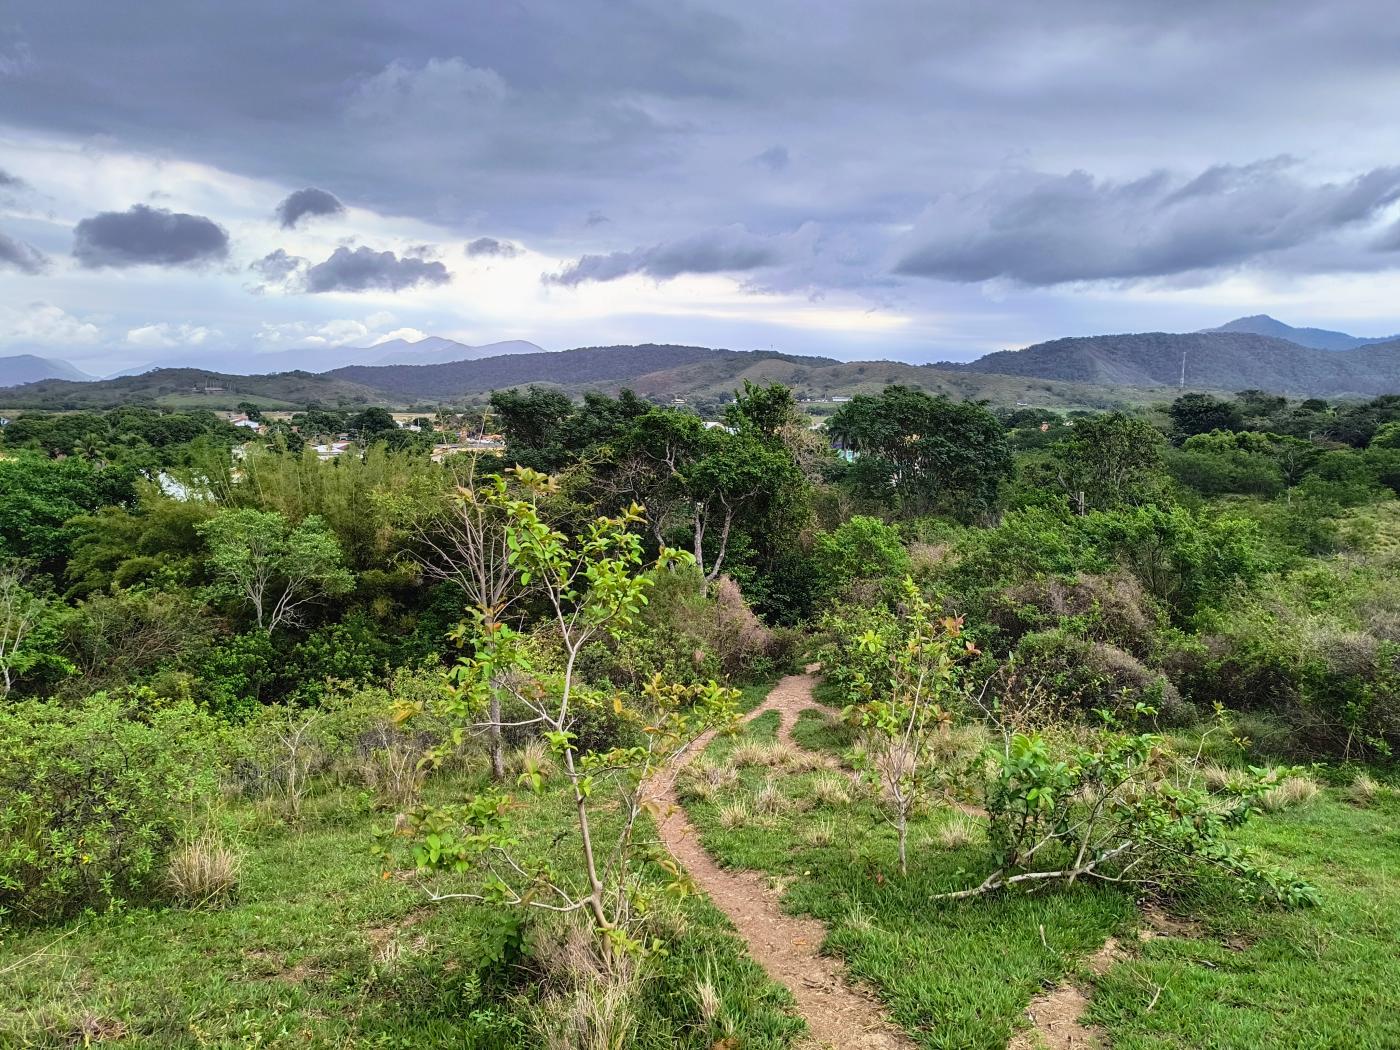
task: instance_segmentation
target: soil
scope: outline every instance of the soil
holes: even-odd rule
[[[800,1014],[818,1045],[847,1050],[912,1050],[917,1044],[889,1022],[871,991],[850,979],[841,960],[820,953],[827,931],[820,921],[783,912],[778,893],[757,873],[722,869],[702,847],[694,828],[679,805],[674,786],[676,772],[707,746],[713,733],[701,737],[671,771],[651,783],[649,792],[662,810],[658,820],[660,839],[697,885],[729,919],[747,943],[751,956],[792,993]],[[780,714],[779,740],[795,747],[791,729],[803,709],[827,710],[811,698],[816,678],[808,673],[783,678],[760,706],[746,716],[746,722],[773,710]]]

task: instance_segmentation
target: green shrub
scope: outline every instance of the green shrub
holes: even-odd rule
[[[1165,675],[1146,666],[1131,654],[1114,646],[1077,637],[1062,630],[1051,630],[1025,635],[1012,654],[1021,672],[1021,682],[1051,691],[1064,709],[1085,712],[1103,709],[1125,717],[1143,704],[1155,709],[1163,724],[1186,725],[1195,719],[1196,713]]]
[[[98,694],[73,706],[32,700],[0,710],[0,913],[25,923],[53,919],[86,907],[109,907],[148,895],[160,883],[167,855],[179,844],[182,829],[195,806],[215,797],[217,723],[188,703],[148,710],[135,698]]]

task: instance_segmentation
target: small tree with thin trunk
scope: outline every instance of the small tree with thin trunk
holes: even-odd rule
[[[958,701],[964,694],[960,664],[978,652],[971,642],[963,638],[961,618],[941,617],[906,577],[902,612],[855,638],[854,665],[841,669],[840,678],[855,700],[845,711],[848,721],[865,731],[865,746],[857,755],[858,767],[880,791],[896,831],[900,872],[907,875],[908,820],[915,806],[952,773],[935,762],[938,738],[948,739]]]
[[[639,889],[633,876],[638,849],[635,826],[648,805],[646,782],[702,733],[732,720],[737,693],[714,683],[684,688],[653,679],[638,697],[596,691],[578,679],[579,654],[596,638],[624,631],[645,602],[650,579],[642,570],[642,545],[632,527],[643,521],[642,509],[634,505],[619,516],[598,518],[572,539],[542,521],[536,499],[552,487],[551,479],[527,468],[514,471],[524,495],[516,499],[503,485],[483,488],[483,498],[502,513],[504,541],[522,587],[546,610],[544,618],[560,648],[560,666],[543,666],[511,626],[478,618],[460,628],[476,642],[453,668],[443,695],[403,705],[397,715],[403,721],[424,713],[452,729],[429,761],[440,762],[453,754],[467,734],[492,726],[492,699],[504,688],[525,713],[510,725],[535,728],[547,743],[563,771],[574,816],[572,830],[582,873],[576,876],[546,859],[524,860],[512,830],[510,796],[493,787],[453,805],[423,805],[405,815],[396,834],[412,841],[412,862],[420,871],[445,870],[477,875],[478,887],[466,892],[433,894],[435,900],[465,898],[588,916],[608,959],[642,947],[632,926]],[[625,739],[606,748],[585,748],[574,731],[579,710],[605,706],[626,729]],[[543,787],[539,771],[526,770],[521,785],[534,791]],[[610,811],[609,832],[600,839],[596,814]],[[687,555],[662,549],[661,562],[688,561]]]
[[[24,572],[15,565],[0,565],[0,698],[7,698],[20,675],[30,668],[36,655],[28,645],[40,624],[48,604],[47,600],[26,586]]]
[[[225,510],[196,527],[208,543],[210,561],[223,587],[251,606],[258,628],[271,635],[279,626],[297,621],[301,607],[318,598],[346,593],[354,585],[351,573],[344,567],[340,544],[318,516],[309,516],[294,527],[282,514],[251,509]]]
[[[489,475],[478,485],[475,479],[476,466],[474,459],[464,476],[443,499],[443,492],[414,490],[384,497],[392,515],[406,528],[416,547],[412,553],[427,576],[453,584],[466,597],[473,622],[473,631],[454,633],[458,641],[493,646],[500,636],[497,627],[510,622],[510,609],[523,593],[520,574],[507,542],[505,502],[506,482],[500,475]],[[505,778],[504,744],[501,729],[501,688],[492,688],[489,698],[486,725],[493,777],[499,781]]]

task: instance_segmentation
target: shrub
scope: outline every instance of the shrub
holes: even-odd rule
[[[1140,658],[1147,658],[1155,648],[1166,620],[1156,602],[1147,595],[1137,578],[1122,572],[1103,575],[1082,575],[1068,581],[1054,576],[1032,579],[995,592],[987,598],[983,618],[1001,630],[1012,645],[1027,633],[1057,626],[1092,640],[1116,646]]]
[[[151,710],[141,707],[141,699],[98,694],[74,706],[32,700],[0,710],[0,845],[0,910],[28,921],[58,918],[84,907],[107,907],[152,893],[194,804],[214,799],[217,789],[214,755],[219,731],[209,717],[188,703]]]
[[[1065,707],[1083,712],[1106,709],[1121,715],[1134,711],[1140,704],[1154,708],[1164,723],[1176,725],[1189,723],[1195,716],[1195,710],[1182,699],[1175,686],[1161,673],[1148,668],[1132,655],[1116,647],[1075,637],[1058,629],[1026,635],[1016,649],[1013,657],[1019,664],[1026,688],[1043,686],[1051,691]]]

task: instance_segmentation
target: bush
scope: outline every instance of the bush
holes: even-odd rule
[[[1156,602],[1146,594],[1137,579],[1123,572],[1107,575],[1083,575],[1068,581],[1055,577],[1035,579],[997,591],[988,596],[981,617],[1002,631],[1011,645],[1029,633],[1057,626],[1090,640],[1112,645],[1146,659],[1158,645],[1158,635],[1165,625],[1165,618]]]
[[[0,826],[0,910],[26,922],[56,919],[85,907],[109,907],[152,893],[194,805],[214,799],[218,782],[211,755],[217,753],[218,726],[190,703],[149,710],[131,699],[99,694],[72,706],[36,700],[0,709]]]
[[[1161,722],[1171,725],[1188,724],[1196,718],[1196,711],[1161,672],[1150,669],[1129,653],[1112,645],[1079,638],[1059,629],[1026,635],[1014,651],[1014,658],[1019,666],[1020,678],[1028,687],[1042,687],[1050,690],[1067,710],[1077,709],[1083,713],[1104,708],[1118,715],[1130,715],[1141,703],[1155,709]]]
[[[166,880],[173,897],[187,904],[197,906],[230,899],[236,891],[243,857],[220,837],[206,834],[185,844],[170,857]]]

